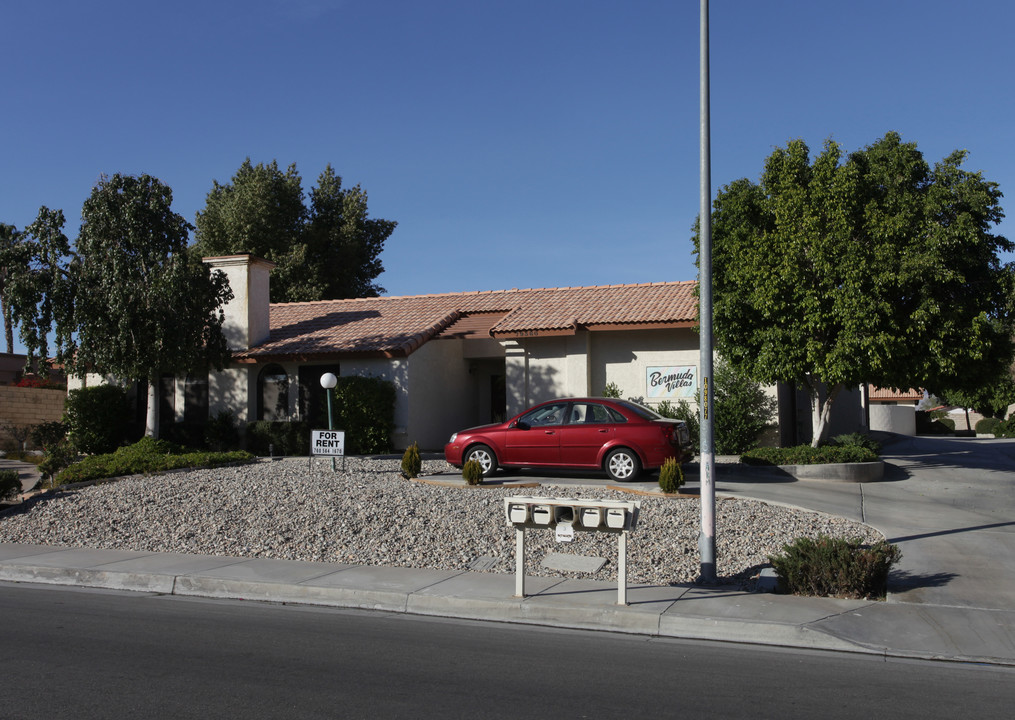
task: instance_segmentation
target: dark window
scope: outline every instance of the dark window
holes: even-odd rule
[[[273,364],[264,367],[260,372],[258,379],[258,420],[284,421],[289,419],[289,379],[284,369],[280,365]]]

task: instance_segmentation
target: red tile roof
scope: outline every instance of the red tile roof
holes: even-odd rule
[[[871,402],[888,402],[892,401],[915,402],[919,401],[923,399],[923,391],[918,389],[896,390],[876,387],[869,384],[869,398]]]
[[[465,328],[471,337],[481,336],[476,330],[487,322],[486,336],[504,338],[572,334],[581,327],[595,330],[664,327],[689,327],[695,324],[697,304],[694,281],[668,283],[474,292],[277,304],[270,305],[270,337],[265,343],[233,356],[238,360],[305,358],[341,355],[405,356],[465,318],[473,318]],[[474,319],[484,313],[486,318]]]

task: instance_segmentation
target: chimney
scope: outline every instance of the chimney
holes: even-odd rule
[[[276,264],[249,254],[202,258],[213,269],[225,273],[234,296],[223,308],[225,316],[223,330],[229,348],[234,351],[246,350],[265,342],[269,336],[269,274]]]

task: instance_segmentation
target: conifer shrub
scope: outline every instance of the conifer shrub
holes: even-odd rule
[[[882,541],[872,544],[865,544],[859,539],[834,538],[822,535],[816,539],[803,537],[783,546],[783,554],[768,557],[777,573],[780,590],[793,594],[815,596],[831,596],[840,598],[883,599],[886,594],[887,577],[891,567],[901,559],[901,552],[897,545]]]
[[[408,478],[417,478],[421,472],[422,464],[418,445],[415,441],[404,452],[401,463],[401,469],[404,476]]]
[[[800,465],[842,463],[873,462],[878,460],[878,454],[867,448],[855,446],[822,446],[816,449],[806,444],[788,448],[758,447],[741,454],[741,463],[752,465]]]
[[[483,479],[483,469],[480,463],[475,460],[469,460],[464,463],[462,470],[462,476],[469,485],[480,485]]]
[[[659,485],[662,491],[670,494],[679,492],[679,488],[684,484],[685,480],[681,465],[677,463],[676,458],[668,458],[659,469]]]
[[[171,442],[146,437],[132,445],[121,447],[112,453],[89,456],[59,472],[55,478],[55,485],[140,474],[146,474],[184,468],[207,467],[248,462],[255,458],[250,453],[241,451],[231,452],[191,452]]]

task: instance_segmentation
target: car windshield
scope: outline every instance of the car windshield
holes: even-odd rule
[[[629,400],[617,400],[616,402],[640,417],[645,420],[656,420],[663,419],[662,416],[647,407]]]

